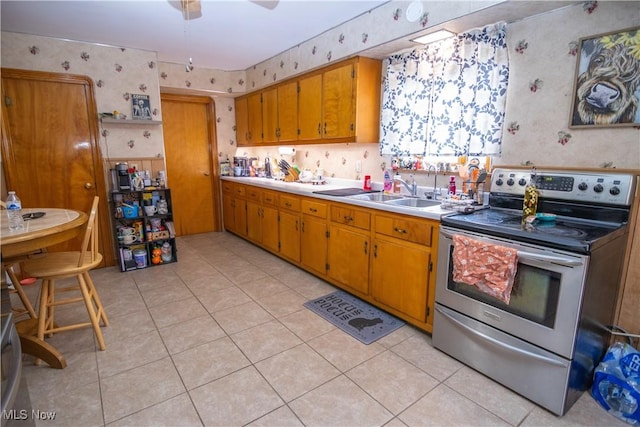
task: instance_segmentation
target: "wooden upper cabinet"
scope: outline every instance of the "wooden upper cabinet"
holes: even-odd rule
[[[299,109],[298,116],[298,124],[300,131],[298,136],[299,142],[312,141],[318,141],[322,136],[322,74],[319,73],[305,77],[299,79],[298,84],[299,88],[298,97],[298,105]]]
[[[235,99],[236,132],[236,140],[238,146],[244,145],[248,145],[250,140],[249,137],[249,127],[248,108],[248,104],[247,97],[240,97]]]
[[[295,142],[298,138],[298,82],[294,80],[278,86],[277,89],[277,113],[278,129],[277,134],[279,142]]]
[[[273,143],[278,141],[278,91],[276,87],[272,87],[261,92],[262,100],[262,128],[263,132],[262,143],[267,144]]]
[[[322,90],[323,117],[322,129],[322,139],[341,138],[348,138],[353,136],[355,128],[354,121],[355,117],[354,110],[354,63],[349,63],[338,68],[332,69],[323,73]]]
[[[261,144],[263,139],[262,114],[262,96],[261,92],[249,94],[247,97],[248,107],[248,117],[249,139],[250,144]]]
[[[243,140],[240,134],[244,118],[238,116],[243,110],[236,105],[236,116],[239,145],[277,144],[282,142],[303,143],[363,142],[378,143],[379,139],[381,79],[381,61],[362,57],[355,57],[328,66],[251,94],[246,95],[247,101],[249,137]],[[255,98],[263,102],[251,102]]]

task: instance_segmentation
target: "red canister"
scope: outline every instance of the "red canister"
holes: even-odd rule
[[[364,185],[363,189],[366,190],[370,190],[372,189],[371,184],[371,177],[370,175],[366,175],[364,178]]]

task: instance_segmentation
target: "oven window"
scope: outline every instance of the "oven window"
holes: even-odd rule
[[[481,291],[475,286],[453,281],[453,263],[449,262],[449,268],[448,289],[515,315],[532,321],[550,328],[554,327],[560,290],[561,274],[557,272],[519,263],[512,290],[509,305]],[[450,260],[452,256],[453,249],[451,249]]]

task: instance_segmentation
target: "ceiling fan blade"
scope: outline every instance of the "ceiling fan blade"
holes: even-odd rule
[[[189,20],[197,18],[202,16],[201,8],[201,4],[200,0],[180,0],[180,3],[183,14],[184,19]]]
[[[274,9],[278,4],[280,0],[249,0],[250,2],[270,10]]]

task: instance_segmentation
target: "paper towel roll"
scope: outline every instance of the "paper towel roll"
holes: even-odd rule
[[[282,146],[277,148],[280,155],[294,155],[296,150],[295,147]]]

